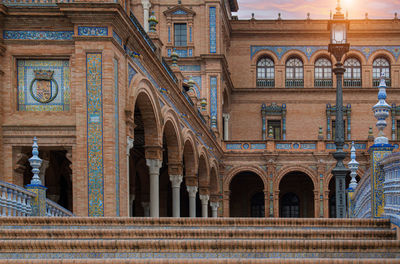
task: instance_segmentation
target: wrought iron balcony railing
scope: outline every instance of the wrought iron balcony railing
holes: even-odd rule
[[[362,80],[360,79],[344,79],[343,82],[343,87],[348,88],[361,88],[362,86]]]
[[[285,87],[288,88],[303,88],[304,86],[304,80],[302,79],[286,79],[285,82]]]
[[[266,87],[271,88],[275,87],[275,83],[274,79],[257,79],[257,87]]]
[[[373,87],[378,87],[380,82],[380,79],[373,79]],[[386,80],[386,85],[387,87],[391,87],[391,79],[386,79],[385,82]]]
[[[314,86],[317,88],[329,88],[333,87],[333,83],[332,79],[315,79],[314,82]]]

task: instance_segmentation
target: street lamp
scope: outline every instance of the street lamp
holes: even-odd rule
[[[343,151],[344,141],[343,103],[342,80],[345,70],[341,61],[344,54],[349,51],[350,45],[347,41],[347,32],[348,24],[341,12],[340,0],[338,0],[337,8],[332,20],[329,21],[328,28],[331,33],[331,38],[328,50],[336,59],[335,67],[333,70],[336,76],[337,81],[336,90],[336,110],[335,133],[335,137],[334,141],[336,146],[336,150],[333,154],[333,156],[337,161],[336,165],[332,172],[335,179],[336,193],[336,218],[344,218],[346,215],[346,204],[345,181],[348,170],[344,165],[343,161],[347,154]]]

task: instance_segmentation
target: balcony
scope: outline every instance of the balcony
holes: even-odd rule
[[[302,79],[286,79],[285,82],[285,87],[288,88],[303,88],[304,86],[304,80]]]
[[[343,82],[343,87],[348,88],[361,88],[362,86],[362,80],[360,79],[344,79]]]
[[[175,46],[176,47],[167,47],[167,53],[168,57],[170,57],[172,53],[173,49],[177,53],[179,57],[183,58],[184,57],[192,57],[193,55],[194,48],[192,47],[186,47],[188,46],[183,47],[179,47]]]
[[[275,84],[274,79],[257,79],[257,87],[264,88],[271,88],[275,87]]]
[[[380,79],[373,79],[373,87],[378,87],[380,82]],[[385,82],[386,80],[386,85],[387,87],[391,87],[391,79],[386,79]]]
[[[333,83],[332,79],[316,79],[315,78],[314,83],[315,88],[331,88],[333,87]]]

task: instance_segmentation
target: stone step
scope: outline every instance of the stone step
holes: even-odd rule
[[[103,217],[99,218],[79,217],[65,217],[61,218],[53,217],[2,217],[0,220],[0,229],[16,228],[20,227],[25,228],[41,228],[53,228],[57,227],[68,228],[81,228],[85,229],[90,227],[99,228],[106,228],[121,227],[126,228],[143,227],[148,228],[152,227],[159,228],[168,228],[173,227],[186,228],[191,228],[195,227],[202,228],[208,227],[229,228],[242,228],[246,229],[253,228],[302,228],[306,229],[317,228],[334,228],[343,229],[356,227],[358,229],[367,228],[390,228],[390,221],[386,219],[338,219],[316,218],[206,218],[130,218]]]
[[[356,230],[330,229],[323,231],[315,229],[303,230],[305,229],[287,229],[269,230],[251,229],[247,230],[227,229],[226,230],[205,228],[201,229],[180,229],[176,228],[166,229],[139,229],[135,230],[123,229],[76,229],[72,230],[62,229],[0,229],[0,238],[5,240],[24,239],[226,239],[315,239],[330,239],[353,240],[357,239],[368,240],[396,240],[396,230]]]
[[[49,259],[31,260],[26,259],[14,260],[0,260],[0,264],[378,264],[399,264],[399,259],[384,259],[380,258],[366,259],[347,259],[343,258],[333,259],[322,259],[316,258],[314,259],[239,259],[177,259],[173,260],[169,259],[143,259],[139,260],[127,259],[111,259],[106,260],[90,259],[64,260],[53,260]]]

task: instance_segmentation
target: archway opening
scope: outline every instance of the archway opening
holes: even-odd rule
[[[230,217],[265,217],[264,185],[264,184],[260,176],[255,173],[249,171],[245,171],[239,173],[234,176],[230,184]]]
[[[312,181],[310,177],[306,174],[298,171],[294,171],[287,174],[281,179],[279,186],[279,209],[281,217],[314,217],[314,186]]]
[[[336,177],[332,176],[329,182],[329,197],[329,218],[336,218],[336,185],[335,178]],[[347,190],[349,187],[349,186],[351,179],[350,173],[349,172],[346,176],[346,187],[345,185],[346,190],[346,194],[347,194]],[[358,183],[360,180],[360,178],[357,174],[356,179]],[[347,198],[346,200],[346,209],[348,205],[348,203]]]

